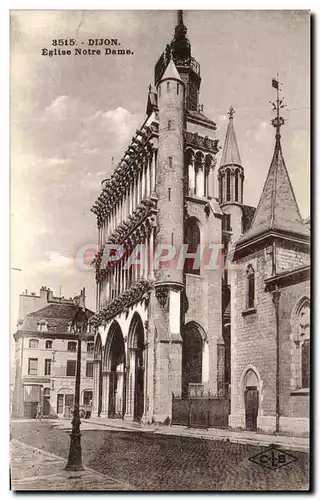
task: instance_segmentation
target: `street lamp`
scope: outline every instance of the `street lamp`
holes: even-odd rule
[[[82,463],[81,435],[80,430],[80,426],[81,422],[80,417],[80,389],[81,367],[81,341],[83,340],[87,325],[87,318],[85,312],[81,308],[76,315],[73,327],[78,334],[78,343],[77,354],[76,371],[75,394],[74,408],[72,422],[72,430],[70,436],[70,445],[67,466],[66,464],[65,470],[70,471],[80,471],[84,470]]]

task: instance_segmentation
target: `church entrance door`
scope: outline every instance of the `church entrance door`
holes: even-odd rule
[[[253,430],[253,431],[257,430],[257,422],[259,402],[259,394],[256,386],[247,386],[245,390],[245,413],[246,429],[249,430]]]

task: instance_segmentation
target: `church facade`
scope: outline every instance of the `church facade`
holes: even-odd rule
[[[291,417],[299,428],[307,417],[305,378],[299,367],[307,365],[307,336],[300,341],[299,318],[307,312],[308,286],[308,230],[301,218],[277,140],[273,163],[281,164],[283,168],[273,167],[270,184],[282,187],[276,193],[265,187],[257,209],[244,204],[244,170],[234,130],[234,109],[230,108],[228,125],[216,181],[217,155],[219,148],[215,122],[205,116],[199,98],[201,80],[199,64],[192,56],[186,28],[180,13],[174,36],[156,64],[154,85],[149,87],[145,121],[136,133],[111,177],[102,182],[102,190],[92,209],[97,218],[99,250],[95,257],[97,313],[89,320],[95,330],[93,415],[149,422],[170,422],[172,418],[173,393],[186,400],[199,392],[221,399],[231,398],[230,426],[271,429],[279,420],[275,407],[273,369],[265,372],[259,362],[276,364],[275,351],[280,356],[287,356],[286,367],[281,363],[280,390],[277,376],[277,391],[281,394],[282,424],[290,426]],[[276,322],[285,333],[274,352]],[[277,229],[267,221],[265,197],[271,200],[268,206],[271,220],[281,220]],[[294,403],[290,390],[305,393]],[[269,342],[270,359],[265,359],[265,344]],[[288,199],[288,213],[284,211],[283,192]],[[248,282],[253,301],[247,306]],[[274,309],[275,294],[279,294],[278,309]],[[265,324],[265,337],[261,336],[261,323]],[[286,308],[296,308],[292,318]],[[255,347],[249,348],[248,337]],[[247,387],[256,387],[248,394]]]

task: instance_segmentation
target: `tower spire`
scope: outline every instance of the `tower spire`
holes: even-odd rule
[[[187,29],[183,21],[183,12],[182,10],[178,10],[177,13],[177,24],[175,28],[175,38],[183,38],[185,37],[187,33]]]
[[[235,111],[232,105],[231,105],[229,109],[227,114],[228,114],[230,120],[234,118],[233,117],[235,113]]]
[[[269,170],[258,205],[255,214],[251,227],[247,233],[239,240],[239,244],[245,241],[253,239],[270,231],[274,231],[282,233],[292,233],[305,237],[309,237],[309,232],[302,219],[282,153],[280,128],[285,124],[285,120],[280,114],[280,110],[286,106],[283,103],[283,98],[280,98],[279,78],[277,74],[277,79],[272,78],[272,87],[277,90],[277,98],[275,102],[271,102],[273,110],[277,115],[271,121],[272,126],[276,129],[274,153]]]
[[[233,118],[235,114],[235,111],[232,105],[231,105],[228,111],[229,121],[226,134],[223,151],[221,159],[220,168],[225,165],[241,165],[241,160],[238,146],[234,128],[233,123]]]

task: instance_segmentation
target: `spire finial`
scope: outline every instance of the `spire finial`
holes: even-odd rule
[[[276,129],[276,146],[280,147],[280,137],[281,139],[280,129],[285,123],[286,120],[281,116],[280,115],[280,109],[281,109],[287,106],[283,103],[284,99],[280,97],[280,92],[281,90],[279,86],[283,84],[279,81],[279,74],[277,74],[277,78],[273,78],[272,81],[272,87],[276,89],[277,91],[277,98],[275,102],[270,101],[273,107],[273,110],[276,114],[275,118],[271,119],[271,123]]]
[[[232,105],[231,105],[229,109],[227,115],[228,113],[229,119],[233,119],[235,112],[235,111]]]
[[[187,32],[187,29],[183,21],[183,12],[182,10],[178,10],[177,13],[177,25],[175,28],[175,36],[178,37],[185,37]]]

